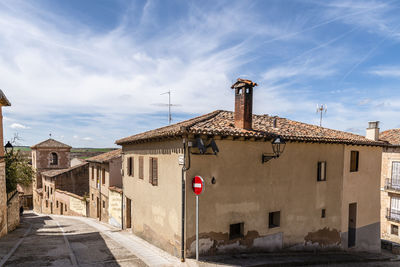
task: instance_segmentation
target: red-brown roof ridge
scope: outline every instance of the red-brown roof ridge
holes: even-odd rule
[[[263,138],[270,139],[276,136],[280,136],[289,141],[319,142],[328,143],[339,143],[361,145],[376,145],[380,146],[386,144],[383,142],[370,140],[360,135],[326,128],[315,125],[299,122],[276,116],[262,115],[253,115],[253,121],[252,130],[241,129],[234,126],[234,113],[230,111],[217,110],[211,113],[191,119],[172,125],[149,131],[115,141],[119,145],[165,137],[174,136],[182,136],[186,133],[210,135]],[[274,120],[276,126],[274,128]]]
[[[35,145],[31,147],[32,149],[39,148],[72,148],[72,147],[63,143],[58,141],[51,138],[48,139]]]
[[[87,162],[96,162],[101,163],[109,161],[113,159],[121,156],[122,149],[116,149],[114,150],[91,157],[86,159]]]

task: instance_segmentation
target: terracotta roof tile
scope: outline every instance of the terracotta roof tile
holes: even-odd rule
[[[152,139],[173,136],[182,136],[186,133],[212,135],[242,137],[271,138],[281,135],[286,140],[313,142],[338,143],[364,145],[384,145],[384,142],[378,142],[367,139],[363,136],[341,131],[335,130],[282,118],[276,116],[260,115],[253,115],[253,130],[235,128],[234,123],[233,112],[218,110],[211,113],[185,121],[172,125],[142,133],[115,141],[119,145]],[[276,127],[274,127],[274,120],[276,120]]]
[[[91,162],[96,162],[101,163],[109,161],[112,159],[120,157],[121,155],[122,150],[120,149],[116,149],[105,153],[103,153],[99,155],[86,159],[86,161]]]
[[[11,106],[11,104],[7,98],[6,97],[2,90],[0,90],[0,106]]]
[[[400,129],[389,129],[391,130],[387,130],[380,133],[379,138],[381,140],[387,142],[392,145],[400,145]]]
[[[69,146],[56,140],[49,138],[51,139],[46,140],[31,147],[32,149],[41,148],[71,148],[71,146]]]

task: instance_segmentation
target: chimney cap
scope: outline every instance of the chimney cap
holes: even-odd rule
[[[372,121],[368,122],[368,129],[374,129],[379,128],[379,121]]]
[[[251,81],[252,80],[238,78],[236,82],[231,86],[231,89],[239,88],[244,87],[254,87],[258,85],[258,84]]]

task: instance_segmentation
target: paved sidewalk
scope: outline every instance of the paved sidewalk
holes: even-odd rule
[[[96,229],[100,232],[106,235],[123,246],[138,257],[145,263],[149,266],[180,266],[182,265],[179,259],[154,246],[142,239],[132,234],[110,225],[100,222],[97,220],[92,218],[58,215],[52,215],[49,217],[60,218],[67,218],[81,221],[87,224]]]

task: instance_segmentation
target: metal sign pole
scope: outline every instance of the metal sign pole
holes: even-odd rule
[[[200,196],[196,195],[196,261],[200,260],[199,259],[199,197]]]

